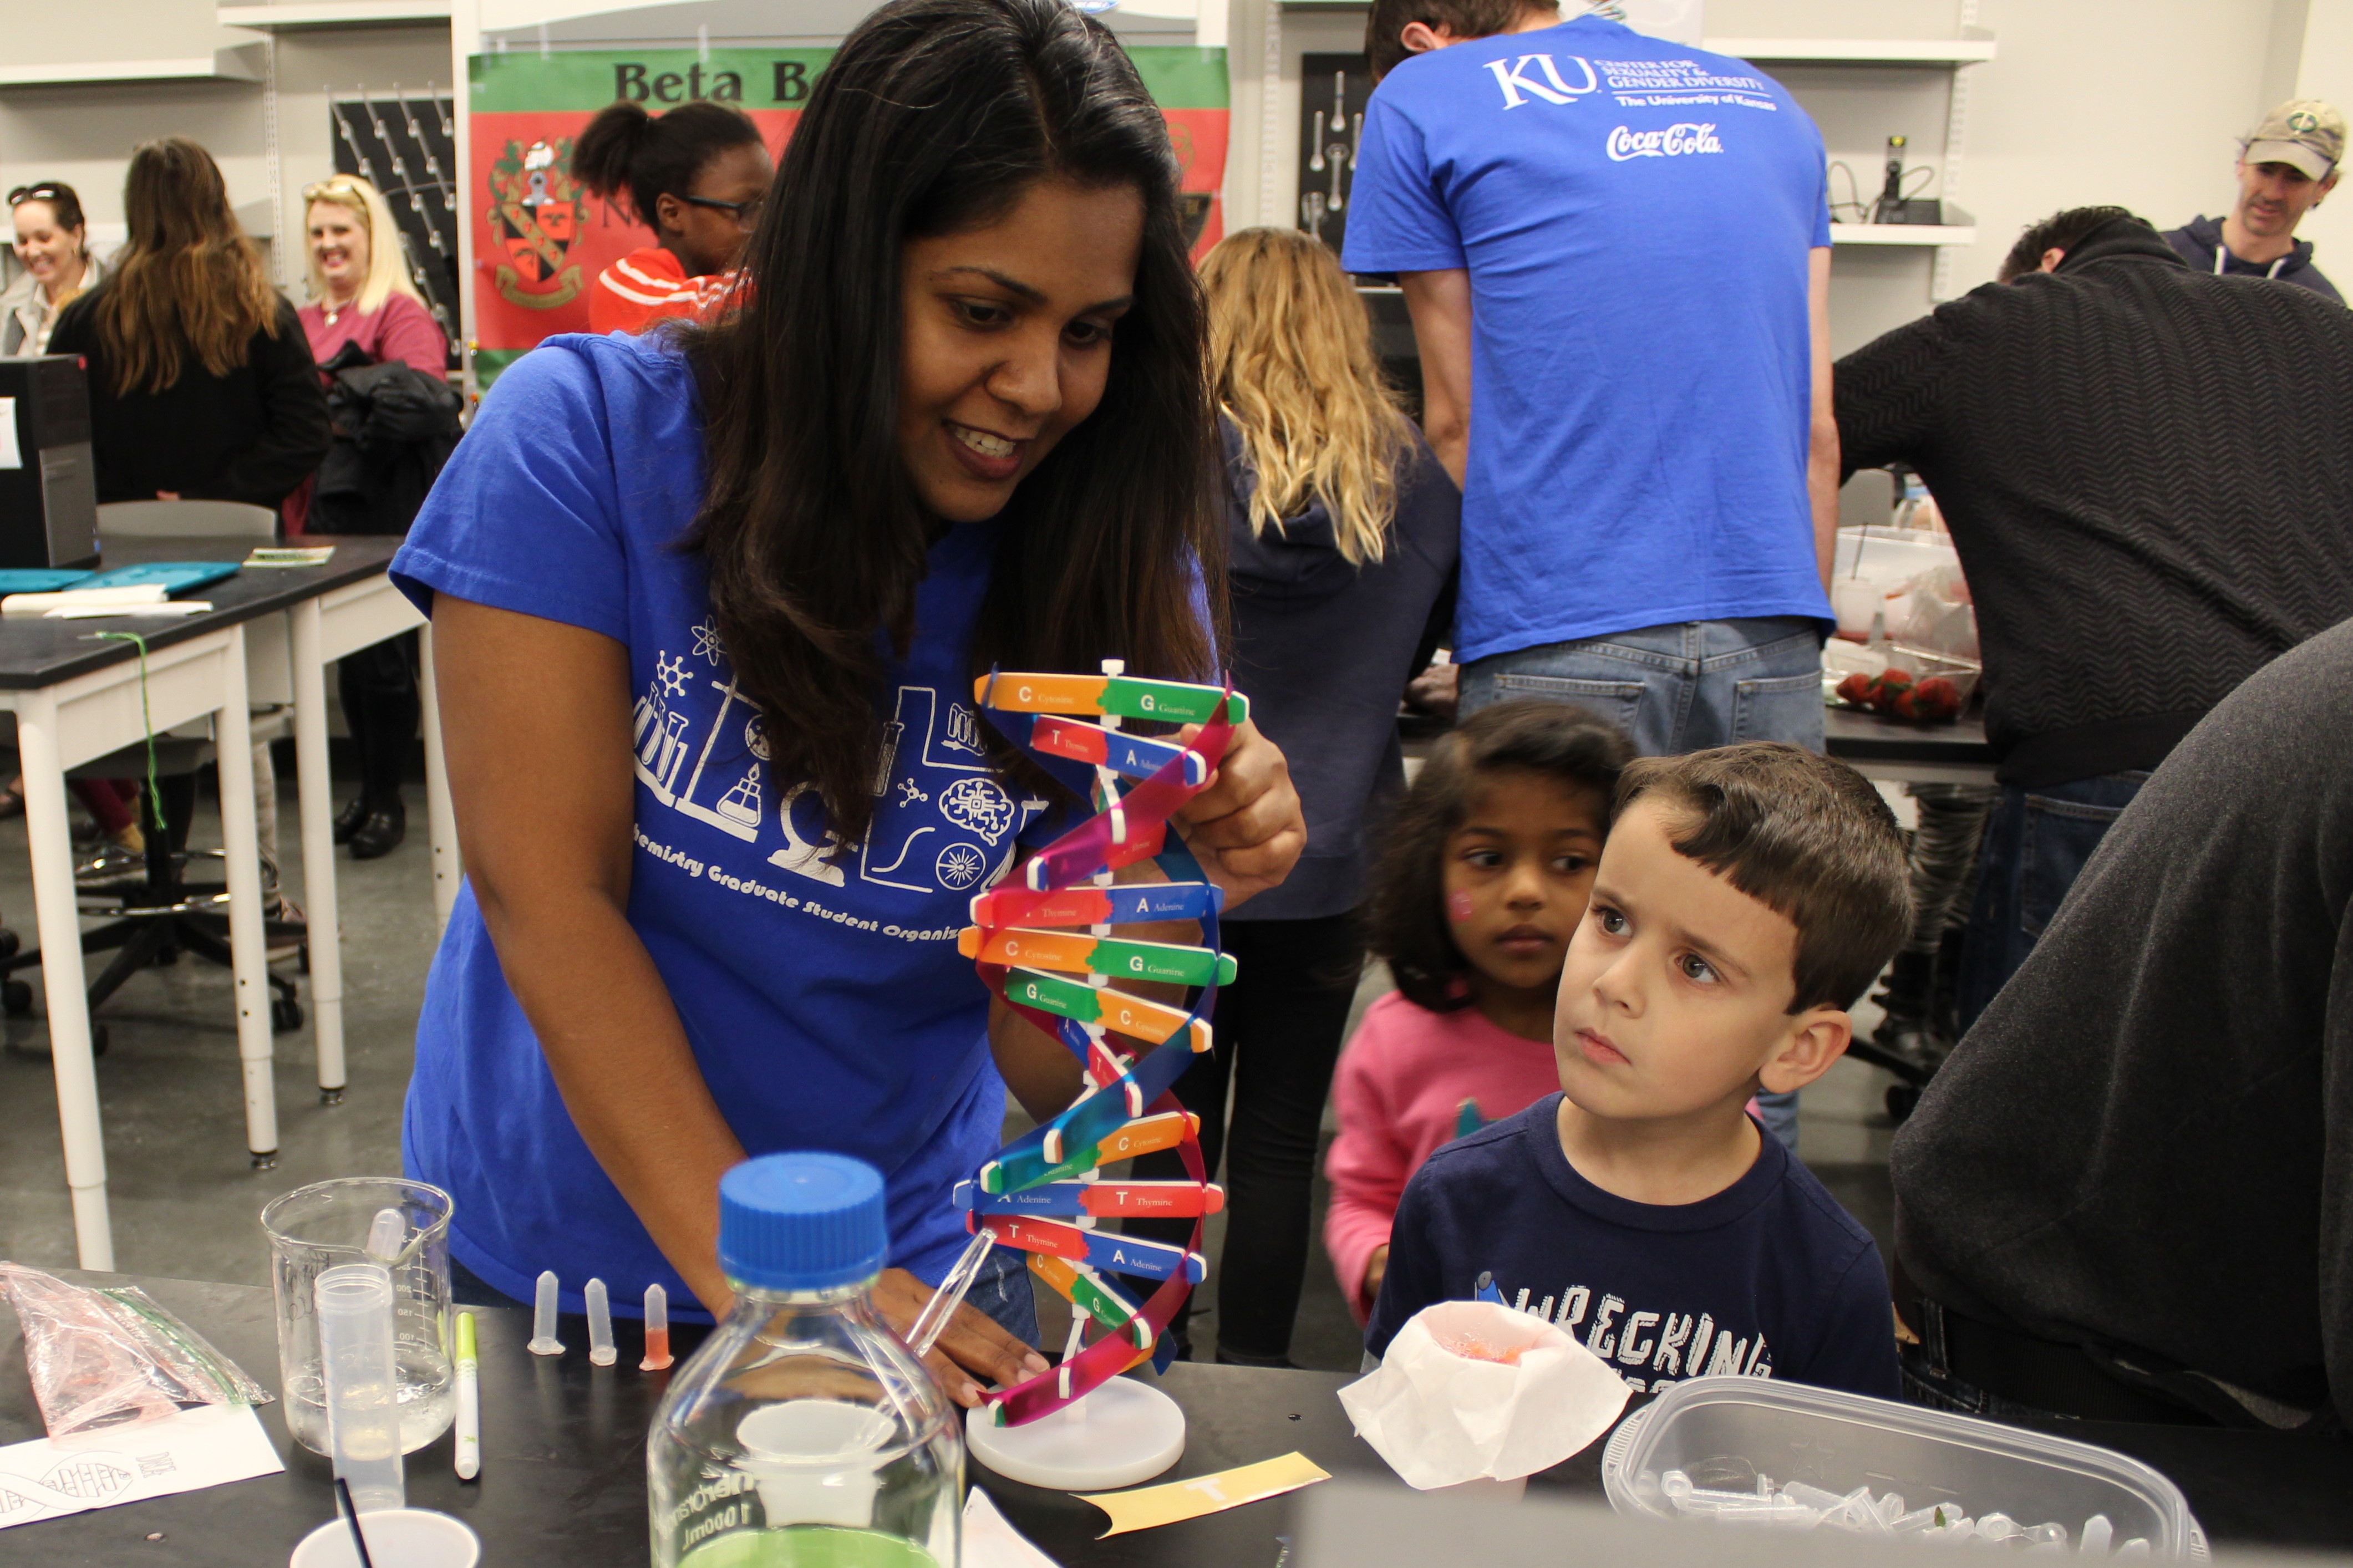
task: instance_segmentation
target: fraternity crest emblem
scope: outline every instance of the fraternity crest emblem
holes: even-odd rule
[[[570,138],[534,141],[527,148],[509,140],[490,177],[493,202],[487,215],[492,232],[512,263],[495,268],[496,287],[506,300],[523,308],[544,310],[566,305],[580,293],[584,281],[582,266],[564,263],[570,247],[579,236],[585,213],[581,188],[569,171]]]

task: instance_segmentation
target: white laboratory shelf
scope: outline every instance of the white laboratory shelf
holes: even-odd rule
[[[384,26],[409,26],[448,22],[452,15],[452,0],[290,0],[284,4],[222,4],[216,9],[218,25],[269,31]]]
[[[1989,61],[1996,57],[1996,38],[1984,29],[1973,29],[1960,38],[1881,39],[1815,38],[1707,37],[1703,44],[1709,50],[1759,63],[1771,62],[1955,67]]]
[[[183,58],[119,59],[91,62],[0,65],[0,88],[121,83],[152,83],[191,80],[262,81],[265,72],[259,43],[216,50],[212,55]]]
[[[1978,237],[1975,226],[1876,224],[1832,224],[1830,228],[1834,245],[1934,247],[1973,245]]]

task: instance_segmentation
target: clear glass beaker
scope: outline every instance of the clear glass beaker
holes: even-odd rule
[[[330,1453],[315,1291],[317,1277],[326,1269],[353,1263],[382,1262],[388,1268],[394,1289],[396,1357],[402,1453],[415,1452],[451,1426],[455,1412],[448,1234],[454,1204],[448,1194],[428,1184],[399,1178],[355,1177],[320,1182],[280,1195],[261,1211],[260,1223],[269,1241],[285,1415],[295,1439],[321,1455]],[[390,1259],[373,1258],[364,1249],[376,1215],[386,1208],[400,1210],[406,1223],[400,1250]]]

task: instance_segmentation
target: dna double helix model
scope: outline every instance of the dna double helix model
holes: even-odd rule
[[[1033,1274],[1072,1304],[1072,1342],[1060,1365],[991,1397],[996,1424],[1017,1427],[1061,1409],[1146,1359],[1165,1370],[1174,1349],[1164,1332],[1205,1270],[1201,1221],[1222,1206],[1223,1192],[1205,1179],[1196,1118],[1178,1106],[1170,1086],[1211,1040],[1210,1015],[1218,987],[1234,978],[1234,960],[1218,951],[1221,894],[1168,826],[1171,816],[1207,786],[1249,704],[1228,688],[1130,678],[1113,659],[1097,676],[994,673],[976,682],[976,702],[997,730],[1046,764],[1082,763],[1093,769],[1096,813],[1024,863],[1022,879],[979,894],[959,943],[992,992],[1078,1057],[1085,1080],[1079,1099],[1051,1121],[1002,1149],[955,1192],[976,1239],[972,1265],[994,1244],[1021,1249]],[[1188,1176],[1185,1181],[1106,1181],[1101,1168],[1140,1154],[1174,1149]],[[1099,1221],[1134,1217],[1193,1219],[1192,1240],[1182,1247],[1098,1229]],[[1198,921],[1204,945],[1190,946],[1117,937],[1117,926],[1177,921]],[[1121,991],[1119,982],[1185,986],[1198,996],[1189,1009]],[[1122,729],[1127,720],[1200,725],[1189,742],[1147,737]],[[1115,881],[1118,871],[1151,859],[1166,881]],[[1110,1277],[1161,1282],[1141,1303]]]

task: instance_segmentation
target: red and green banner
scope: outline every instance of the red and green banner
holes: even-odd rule
[[[588,290],[601,269],[634,249],[654,243],[652,232],[586,192],[571,172],[571,147],[594,113],[621,98],[641,102],[653,112],[700,98],[732,103],[745,110],[780,156],[817,77],[832,58],[830,48],[689,49],[486,54],[471,58],[468,220],[474,226],[474,367],[485,388],[506,364],[552,333],[586,330]],[[1188,196],[1206,208],[1197,254],[1222,236],[1219,193],[1225,171],[1230,112],[1224,50],[1142,45],[1130,49],[1141,76],[1167,117]]]

